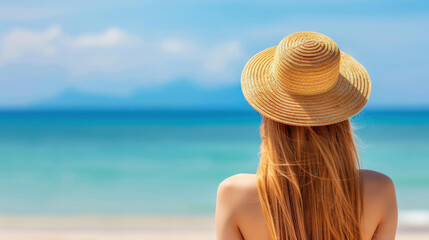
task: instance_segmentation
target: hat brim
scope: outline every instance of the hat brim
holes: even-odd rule
[[[272,47],[258,53],[247,62],[242,73],[241,80],[242,91],[249,104],[264,116],[276,121],[286,124],[301,126],[319,126],[333,124],[346,120],[360,112],[367,102],[371,91],[371,82],[368,74],[365,68],[357,61],[346,53],[341,52],[340,68],[338,81],[334,87],[328,91],[317,95],[294,95],[276,86],[272,80],[271,70],[271,66],[276,49],[276,47]]]

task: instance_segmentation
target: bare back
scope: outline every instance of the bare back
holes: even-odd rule
[[[269,240],[268,230],[265,221],[260,204],[256,182],[256,175],[252,174],[237,174],[223,181],[219,186],[216,213],[216,228],[218,240]],[[397,207],[395,191],[393,183],[389,177],[378,172],[367,170],[360,170],[360,175],[363,187],[363,216],[361,224],[363,228],[363,240],[369,240],[373,239],[382,240],[390,240],[395,238],[397,222]]]

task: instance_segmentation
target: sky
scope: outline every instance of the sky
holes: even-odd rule
[[[239,85],[242,68],[249,58],[266,48],[277,45],[285,36],[298,31],[313,31],[323,33],[335,40],[341,50],[351,55],[366,67],[372,80],[372,93],[368,105],[375,108],[404,107],[429,107],[429,1],[384,1],[352,1],[329,0],[323,2],[314,0],[300,1],[240,1],[236,0],[138,1],[125,0],[117,1],[86,0],[62,1],[8,1],[0,0],[0,108],[9,108],[30,106],[45,99],[53,99],[70,90],[101,96],[126,97],[145,89],[169,87],[176,82],[185,80],[203,89],[221,90]]]

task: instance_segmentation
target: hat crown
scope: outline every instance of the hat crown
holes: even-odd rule
[[[341,54],[339,49],[335,42],[325,35],[313,32],[299,32],[290,35],[283,39],[277,47],[272,65],[272,72],[274,80],[279,87],[292,94],[303,95],[314,95],[323,93],[333,88],[337,82],[339,76],[340,58]]]

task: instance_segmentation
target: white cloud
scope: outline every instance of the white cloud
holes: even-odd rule
[[[214,48],[208,56],[204,63],[204,69],[209,72],[219,74],[226,73],[229,69],[229,65],[234,62],[235,62],[241,58],[243,54],[242,46],[241,46],[240,42],[236,41],[232,41],[223,44]]]
[[[167,53],[172,53],[174,54],[183,53],[187,51],[192,47],[184,41],[177,39],[166,39],[161,42],[161,50]]]
[[[33,20],[45,18],[50,17],[57,15],[61,12],[59,9],[47,8],[34,8],[12,7],[0,7],[0,20],[21,21]]]
[[[44,30],[40,31],[21,29],[14,29],[4,35],[0,40],[0,67],[5,65],[25,63],[38,66],[47,65],[63,66],[64,68],[68,69],[71,75],[77,75],[84,74],[95,71],[104,71],[109,72],[123,69],[126,65],[126,56],[122,56],[118,51],[123,48],[136,47],[137,38],[118,28],[110,28],[100,33],[87,33],[71,36],[61,30],[61,26],[52,26]]]
[[[3,41],[2,56],[1,54],[3,60],[11,60],[19,58],[24,58],[28,56],[35,56],[50,57],[56,55],[56,48],[53,42],[54,39],[58,37],[61,33],[61,28],[57,26],[53,26],[41,32],[22,30],[13,30],[8,34],[4,37]]]
[[[91,32],[74,35],[68,34],[58,26],[52,26],[41,31],[14,29],[0,37],[0,68],[20,64],[39,67],[46,67],[53,66],[64,70],[68,73],[67,81],[82,86],[95,80],[103,79],[107,81],[134,81],[137,86],[154,85],[185,78],[196,81],[201,84],[220,85],[229,83],[237,78],[234,74],[243,52],[240,42],[234,41],[210,44],[194,41],[194,39],[173,37],[159,38],[142,38],[121,29],[112,27],[98,33]]]
[[[40,58],[53,57],[58,53],[61,54],[60,58],[67,58],[71,57],[70,55],[76,56],[77,52],[76,51],[82,48],[86,49],[91,48],[95,49],[102,48],[116,48],[132,44],[136,39],[129,34],[122,30],[117,28],[110,28],[103,32],[99,33],[88,33],[75,36],[77,37],[72,37],[63,32],[60,26],[53,26],[41,31],[36,31],[20,29],[15,29],[6,34],[3,38],[0,58],[1,63],[25,61],[24,62],[33,61],[27,58],[32,57],[34,61],[41,62]],[[59,62],[55,60],[52,63]]]
[[[73,46],[80,48],[108,48],[120,46],[129,42],[130,42],[131,38],[128,34],[121,30],[117,28],[109,28],[104,32],[97,34],[84,34],[77,37],[73,40]]]

